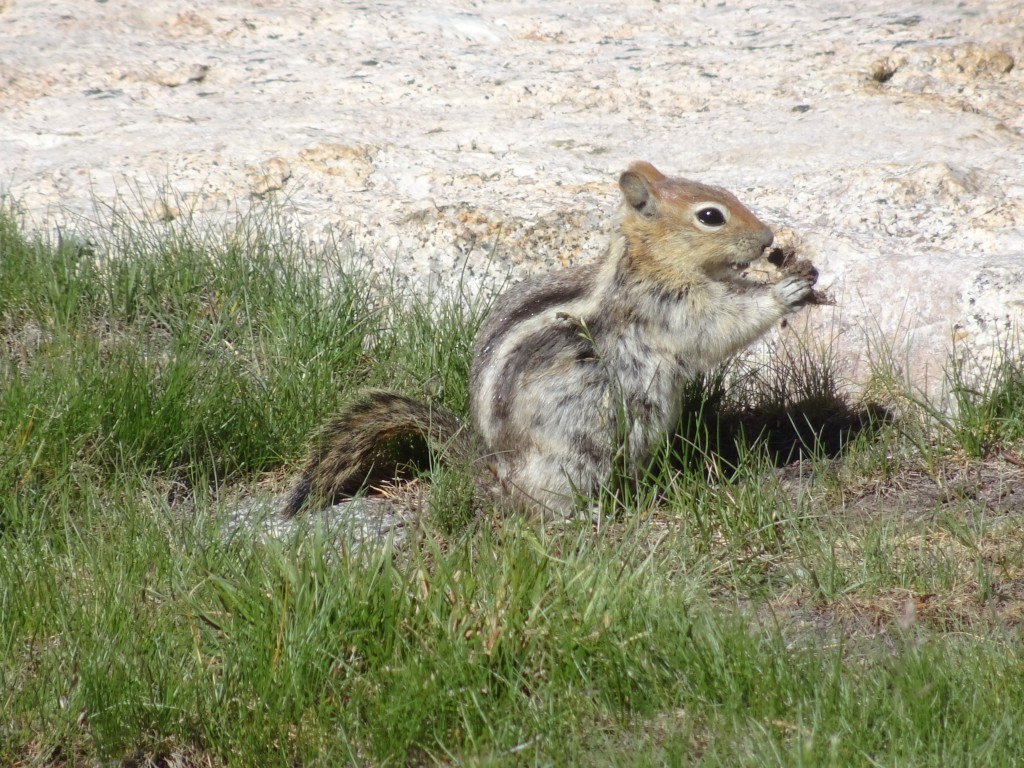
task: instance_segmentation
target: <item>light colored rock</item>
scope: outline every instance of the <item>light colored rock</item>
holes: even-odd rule
[[[172,221],[181,215],[181,209],[175,204],[162,199],[156,199],[148,208],[146,212],[146,217],[151,220],[166,222]]]
[[[251,167],[249,177],[251,194],[255,197],[264,197],[268,194],[283,189],[285,182],[292,177],[291,168],[287,160],[279,157],[275,157],[256,167]]]
[[[201,83],[206,77],[210,66],[203,64],[183,64],[173,62],[159,63],[151,67],[144,76],[156,84],[174,88],[191,83]]]
[[[499,284],[506,267],[520,275],[599,255],[617,199],[616,176],[633,158],[649,159],[665,171],[728,186],[772,225],[789,228],[837,304],[807,310],[781,334],[830,339],[851,383],[869,378],[871,349],[892,348],[911,382],[934,389],[954,338],[979,358],[1019,329],[1024,306],[1024,50],[1019,2],[873,0],[803,4],[676,2],[420,2],[200,4],[157,0],[108,3],[10,1],[0,5],[0,185],[23,205],[39,230],[100,227],[94,203],[116,199],[157,220],[173,219],[185,206],[196,219],[217,223],[273,195],[293,225],[314,241],[339,230],[387,272],[394,263],[412,284],[450,284],[455,274],[472,287]]]
[[[279,515],[285,501],[284,496],[255,495],[237,501],[227,507],[223,523],[225,537],[243,536],[247,540],[253,538],[265,541],[273,539],[293,539],[319,533],[339,543],[341,552],[356,552],[366,547],[375,548],[386,544],[398,551],[404,551],[410,540],[420,535],[423,512],[421,501],[417,500],[412,506],[401,499],[360,497],[344,501],[326,509],[285,519]],[[418,489],[413,489],[409,495],[415,496]]]

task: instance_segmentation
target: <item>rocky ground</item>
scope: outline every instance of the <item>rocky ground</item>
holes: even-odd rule
[[[450,285],[462,273],[472,289],[511,266],[519,275],[599,255],[617,199],[616,175],[633,159],[645,158],[670,173],[728,186],[820,268],[822,286],[837,303],[804,312],[812,332],[831,343],[850,382],[866,381],[870,349],[891,348],[915,384],[934,388],[953,339],[982,358],[1020,324],[1024,309],[1024,7],[1016,0],[917,3],[904,0],[779,4],[709,0],[438,2],[227,2],[0,0],[0,187],[24,209],[32,226],[46,232],[100,228],[113,204],[160,222],[191,215],[215,225],[272,198],[294,228],[315,241],[339,233],[383,269],[393,267],[416,284]],[[805,332],[798,322],[783,333]]]

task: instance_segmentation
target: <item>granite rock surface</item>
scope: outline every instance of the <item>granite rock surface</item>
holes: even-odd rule
[[[187,214],[215,224],[272,198],[292,226],[312,240],[341,235],[362,255],[416,285],[446,285],[459,275],[473,289],[510,269],[518,276],[600,256],[618,197],[616,175],[634,159],[648,159],[664,171],[728,187],[817,266],[834,306],[809,308],[783,332],[832,344],[845,379],[855,388],[870,379],[869,356],[890,349],[911,382],[932,389],[954,343],[983,360],[1020,328],[1024,307],[1024,8],[1014,0],[918,3],[902,0],[785,4],[739,1],[528,0],[318,3],[307,0],[236,2],[0,0],[0,188],[23,208],[32,227],[48,232],[103,227],[104,212],[115,203],[160,223]]]

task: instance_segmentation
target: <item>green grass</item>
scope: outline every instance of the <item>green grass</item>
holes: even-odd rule
[[[243,529],[225,536],[224,517],[237,494],[283,487],[318,423],[359,386],[390,386],[465,411],[470,343],[487,305],[461,296],[416,298],[370,277],[341,246],[312,248],[282,228],[269,210],[222,232],[120,219],[96,242],[43,242],[26,235],[10,204],[0,218],[0,765],[391,765],[443,763],[481,765],[1012,765],[1024,755],[1024,549],[1021,410],[1024,382],[1014,361],[970,388],[951,365],[956,415],[913,402],[896,417],[837,398],[828,354],[798,354],[736,382],[726,375],[695,383],[680,434],[638,487],[622,486],[597,519],[547,524],[473,510],[468,479],[455,468],[435,472],[431,513],[404,542],[349,548],[315,525],[276,540]]]

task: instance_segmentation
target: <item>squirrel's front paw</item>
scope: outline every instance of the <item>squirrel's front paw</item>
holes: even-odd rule
[[[794,308],[811,296],[813,281],[810,277],[798,275],[792,275],[784,278],[772,286],[772,293],[778,301],[788,308]]]

